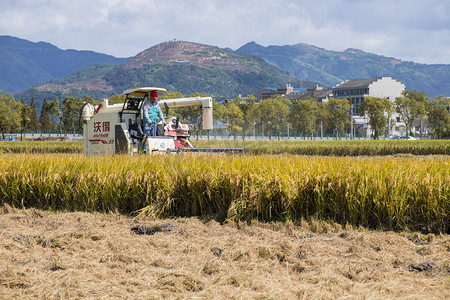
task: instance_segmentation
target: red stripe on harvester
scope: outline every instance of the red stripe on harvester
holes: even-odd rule
[[[107,144],[107,141],[98,139],[94,140],[89,140],[89,142],[100,142],[104,144]]]

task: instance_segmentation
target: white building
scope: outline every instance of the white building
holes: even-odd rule
[[[405,85],[391,77],[378,77],[380,78],[375,78],[351,80],[347,80],[337,85],[332,89],[333,93],[333,98],[351,98],[352,104],[352,115],[357,127],[356,131],[360,134],[364,134],[370,137],[371,131],[367,123],[367,119],[364,117],[360,117],[359,112],[359,105],[364,101],[364,97],[371,96],[371,97],[384,98],[394,101],[396,97],[401,97],[402,93],[405,89]],[[389,126],[389,131],[390,135],[401,135],[405,133],[405,124],[401,122],[399,116],[394,112],[393,117],[396,123]]]

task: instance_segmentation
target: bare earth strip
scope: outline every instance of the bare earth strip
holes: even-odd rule
[[[136,219],[114,214],[84,213],[55,213],[33,209],[21,210],[0,206],[0,299],[26,298],[57,299],[97,298],[110,299],[176,299],[180,298],[211,299],[355,299],[450,299],[450,236],[413,237],[412,234],[344,229],[318,222],[296,226],[290,224],[231,224],[221,225],[215,222],[202,222],[194,218],[164,220]]]

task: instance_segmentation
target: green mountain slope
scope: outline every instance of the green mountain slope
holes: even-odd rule
[[[210,95],[219,100],[234,97],[240,94],[245,95],[254,93],[265,87],[280,87],[290,83],[299,88],[300,83],[298,79],[257,57],[252,55],[200,44],[179,41],[163,43],[150,48],[142,52],[119,66],[95,65],[84,68],[63,79],[54,80],[27,90],[17,95],[28,103],[33,95],[38,106],[45,99],[62,98],[68,95],[81,97],[88,95],[98,100],[116,94],[120,94],[123,90],[135,87],[149,86],[162,87],[170,91],[178,91],[188,96],[197,92]],[[303,87],[314,87],[316,83],[310,82],[302,82]]]
[[[331,51],[305,44],[301,44],[282,46],[271,46],[265,47],[252,42],[236,50],[236,52],[249,53],[260,57],[301,79],[320,82],[331,87],[349,79],[370,78],[384,76],[390,76],[404,83],[407,89],[414,89],[425,92],[430,98],[439,95],[450,96],[450,65],[429,65],[403,61],[394,58],[376,55],[355,49],[348,49],[342,52]]]
[[[0,89],[9,92],[13,93],[50,80],[60,78],[68,75],[77,70],[89,65],[101,63],[110,64],[120,64],[126,61],[126,59],[98,53],[92,51],[62,50],[48,43],[43,42],[35,43],[25,40],[9,36],[0,36]]]

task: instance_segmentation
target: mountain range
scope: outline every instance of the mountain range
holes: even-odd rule
[[[340,52],[326,50],[321,48],[302,43],[292,45],[264,47],[254,42],[250,42],[235,51],[256,55],[260,57],[300,79],[320,82],[325,85],[334,86],[346,80],[370,78],[385,76],[390,76],[406,85],[406,90],[414,90],[425,92],[427,96],[432,98],[438,95],[450,96],[450,65],[440,64],[429,65],[405,61],[391,57],[387,57],[365,52],[357,49],[350,49]]]
[[[279,87],[291,83],[299,86],[299,80],[277,67],[256,56],[226,49],[194,43],[179,41],[172,41],[159,44],[143,51],[119,65],[101,64],[90,65],[75,72],[66,77],[46,82],[15,94],[16,98],[23,99],[29,99],[34,98],[37,106],[45,99],[62,99],[66,96],[81,97],[88,95],[97,100],[121,93],[128,88],[147,86],[163,87],[172,92],[180,92],[186,96],[198,93],[210,95],[220,101],[226,98],[235,97],[240,94],[245,96],[251,94],[267,86]],[[301,83],[306,87],[315,87],[317,83],[305,81]]]
[[[384,76],[390,76],[406,84],[406,88],[425,92],[429,98],[438,95],[450,96],[450,65],[428,65],[402,61],[397,59],[364,52],[356,49],[348,49],[341,52],[331,51],[305,44],[265,47],[253,42],[248,43],[235,51],[196,43],[173,41],[162,43],[145,50],[131,58],[119,58],[91,51],[62,50],[46,42],[35,43],[9,36],[0,36],[0,90],[14,93],[17,99],[22,99],[28,103],[34,96],[37,108],[44,99],[63,98],[68,95],[78,97],[88,95],[98,100],[121,92],[126,89],[139,86],[154,86],[163,87],[170,91],[178,91],[188,95],[198,92],[214,96],[219,100],[254,93],[266,87],[282,87],[289,83],[296,87],[310,88],[319,85],[331,87],[347,79],[370,78]]]
[[[117,58],[110,55],[102,54],[91,51],[67,50],[62,50],[51,44],[44,42],[35,43],[22,39],[10,36],[0,36],[0,90],[14,93],[51,80],[64,77],[86,66],[99,63],[112,64],[120,64],[126,61],[126,58]]]

